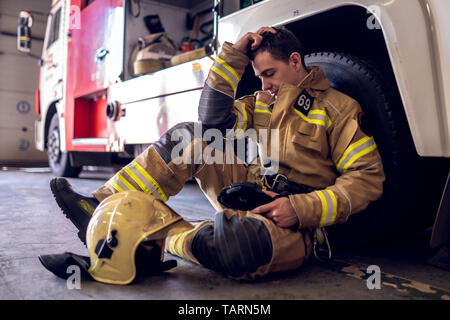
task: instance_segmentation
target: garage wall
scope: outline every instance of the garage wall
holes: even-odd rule
[[[34,145],[34,122],[36,118],[35,107],[35,92],[38,86],[39,69],[37,59],[28,56],[18,51],[16,35],[18,14],[22,10],[46,13],[50,12],[51,0],[0,0],[0,165],[39,165],[46,162],[46,154],[37,150]],[[32,54],[39,56],[41,55],[47,20],[47,16],[33,13],[34,18],[32,32],[33,39],[32,46]]]

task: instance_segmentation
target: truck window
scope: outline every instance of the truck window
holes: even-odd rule
[[[51,20],[50,33],[48,40],[47,47],[48,49],[59,37],[59,30],[60,22],[61,8],[59,8],[53,16]]]
[[[126,23],[125,36],[125,57],[124,80],[154,72],[203,57],[210,53],[204,48],[210,48],[213,38],[213,0],[162,0],[158,1],[148,0],[134,0],[126,2],[125,19]]]
[[[219,16],[222,17],[226,16],[240,10],[251,6],[259,2],[264,1],[262,0],[228,0],[226,1],[222,1],[219,10]]]

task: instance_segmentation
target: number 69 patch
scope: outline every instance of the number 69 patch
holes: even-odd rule
[[[312,106],[314,101],[314,97],[313,97],[304,89],[300,94],[297,99],[295,105],[295,109],[301,112],[306,116],[308,115],[309,111]]]

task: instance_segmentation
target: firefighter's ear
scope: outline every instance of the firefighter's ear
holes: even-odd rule
[[[303,68],[301,59],[301,55],[297,52],[292,52],[289,58],[289,63],[296,71],[300,71],[301,68]]]

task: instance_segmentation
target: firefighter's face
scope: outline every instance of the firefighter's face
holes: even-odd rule
[[[252,63],[255,74],[262,82],[262,90],[269,90],[273,96],[276,96],[281,83],[284,82],[293,85],[297,85],[306,76],[306,72],[301,63],[301,58],[299,54],[295,52],[291,54],[289,61],[287,62],[274,58],[268,51],[264,51],[257,54]]]

